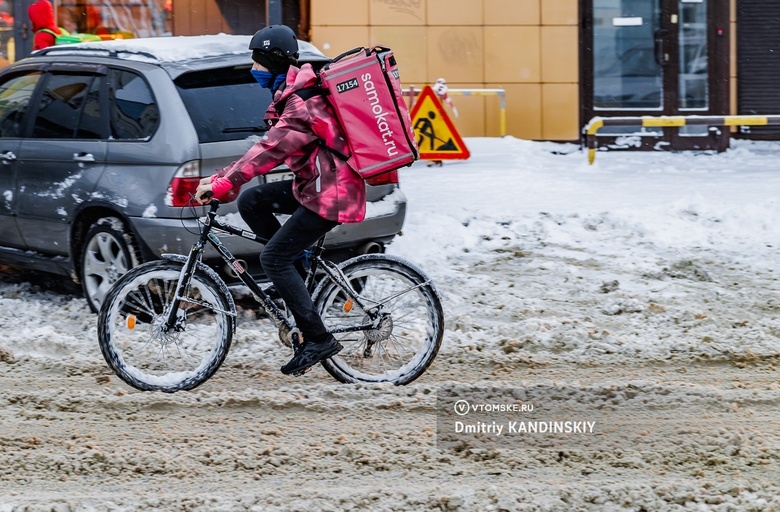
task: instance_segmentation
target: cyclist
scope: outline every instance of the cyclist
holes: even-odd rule
[[[300,372],[321,361],[337,354],[343,347],[326,329],[314,306],[301,276],[295,267],[293,260],[339,223],[361,222],[365,217],[366,204],[364,180],[346,162],[331,152],[328,147],[342,154],[349,154],[345,138],[332,108],[320,94],[304,99],[297,91],[317,85],[318,78],[310,64],[298,67],[298,43],[294,32],[284,25],[271,25],[260,30],[252,37],[249,47],[254,62],[251,72],[260,85],[272,91],[273,101],[266,112],[265,120],[270,129],[240,159],[201,181],[195,195],[199,203],[206,204],[211,201],[203,195],[210,191],[218,200],[258,175],[264,175],[284,161],[294,174],[293,180],[266,183],[245,191],[239,198],[238,207],[242,218],[255,233],[269,240],[260,257],[262,267],[293,316],[304,341],[303,346],[281,370],[285,375]],[[274,213],[291,215],[282,226]]]

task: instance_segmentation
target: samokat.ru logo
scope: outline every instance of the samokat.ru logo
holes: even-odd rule
[[[396,146],[395,140],[393,140],[393,133],[387,120],[389,114],[381,104],[378,91],[370,73],[365,73],[360,77],[363,82],[363,88],[366,93],[366,97],[371,108],[371,111],[375,119],[378,131],[386,150],[388,156],[392,157],[398,155],[398,150]]]

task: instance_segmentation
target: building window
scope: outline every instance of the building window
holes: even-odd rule
[[[172,0],[118,0],[103,2],[91,2],[80,0],[65,0],[57,4],[57,23],[71,33],[82,33],[97,34],[103,39],[149,37],[172,35]]]

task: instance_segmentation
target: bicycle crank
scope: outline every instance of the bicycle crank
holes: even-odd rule
[[[296,328],[289,330],[283,325],[279,325],[278,332],[279,339],[282,344],[287,347],[293,347],[296,351],[301,344],[302,337],[300,331]]]

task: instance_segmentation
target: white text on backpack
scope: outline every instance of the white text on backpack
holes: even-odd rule
[[[372,107],[372,112],[374,115],[380,135],[385,145],[388,156],[395,156],[398,152],[396,146],[395,141],[386,139],[392,137],[393,133],[390,129],[388,124],[385,120],[388,114],[379,103],[379,99],[374,82],[371,80],[372,76],[369,72],[361,76],[369,103]]]

